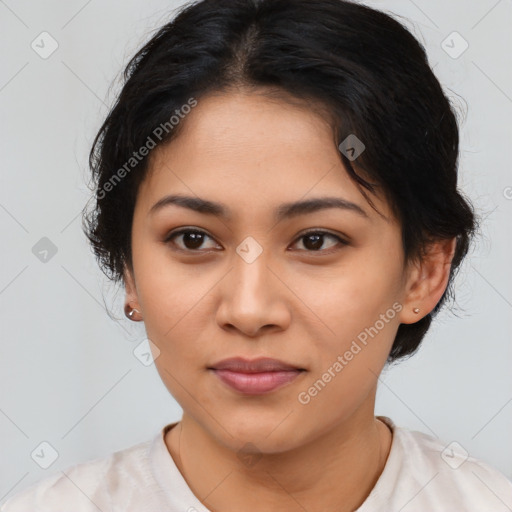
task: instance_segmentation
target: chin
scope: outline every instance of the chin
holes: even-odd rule
[[[298,429],[293,426],[289,420],[293,414],[286,420],[287,414],[280,414],[277,419],[275,413],[265,417],[260,413],[249,414],[244,412],[239,415],[230,415],[227,421],[219,421],[220,425],[215,422],[209,426],[214,430],[210,433],[215,436],[219,442],[233,451],[238,452],[252,451],[262,453],[279,453],[292,449],[300,444]]]

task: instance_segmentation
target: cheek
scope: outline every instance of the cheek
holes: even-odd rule
[[[143,303],[145,326],[148,338],[156,344],[160,351],[155,363],[158,372],[164,384],[171,394],[180,404],[190,402],[190,391],[196,388],[198,376],[205,371],[208,337],[205,339],[205,321],[211,317],[211,306],[208,292],[211,288],[211,283],[191,284],[188,278],[175,276],[171,279],[154,271],[144,283],[140,295]]]
[[[311,353],[317,354],[318,358],[309,378],[300,389],[297,398],[300,411],[307,412],[309,418],[316,418],[321,415],[326,425],[348,418],[363,403],[374,388],[391,349],[399,324],[397,315],[402,306],[397,302],[393,302],[388,286],[373,286],[366,289],[361,282],[351,287],[346,286],[331,290],[330,300],[326,297],[322,306],[326,312],[323,319],[333,332],[322,328],[323,335],[309,337],[315,346]]]
[[[312,288],[307,286],[309,281],[306,277],[299,283],[304,300],[323,322],[310,337],[310,343],[315,345],[314,351],[318,356],[317,365],[311,377],[310,385],[319,380],[318,392],[326,400],[358,401],[369,392],[386,361],[399,325],[398,314],[402,306],[398,301],[400,288],[401,271],[400,258],[393,258],[390,251],[387,257],[380,257],[379,251],[369,251],[368,254],[360,254],[342,268],[330,275],[325,286]],[[322,386],[327,380],[329,382],[324,393]]]
[[[372,325],[391,308],[390,316],[394,318],[393,305],[400,296],[401,267],[398,260],[378,258],[375,253],[367,255],[354,253],[354,257],[346,260],[337,268],[331,270],[320,278],[313,278],[307,273],[302,273],[294,278],[295,284],[294,290],[318,317],[326,327],[326,333],[330,333],[332,337],[346,339],[356,335],[363,329]]]
[[[166,248],[149,240],[141,240],[133,256],[136,269],[138,298],[144,311],[144,316],[146,327],[151,329],[163,342],[182,326],[187,316],[191,314],[197,316],[197,306],[207,298],[214,282],[214,277],[206,270],[201,271],[198,266],[193,264],[185,265],[173,259]]]

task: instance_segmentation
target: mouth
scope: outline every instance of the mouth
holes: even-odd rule
[[[277,389],[294,380],[301,374],[306,371],[306,369],[274,359],[266,358],[261,358],[254,360],[249,360],[237,357],[223,360],[207,368],[212,372],[225,384],[230,388],[235,390],[240,393],[247,395],[256,395],[268,393]]]

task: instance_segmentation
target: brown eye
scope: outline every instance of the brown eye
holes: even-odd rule
[[[165,239],[166,243],[170,242],[178,247],[178,249],[185,251],[199,251],[207,239],[214,240],[204,232],[199,230],[183,229],[172,233]],[[181,243],[177,243],[176,240],[180,240],[181,237]],[[207,248],[205,249],[211,249],[212,247]]]
[[[326,231],[310,231],[310,232],[302,234],[297,241],[303,241],[304,250],[311,252],[332,252],[328,250],[331,249],[337,245],[347,245],[347,242],[338,236]],[[325,239],[328,238],[338,243],[333,243],[325,247]]]

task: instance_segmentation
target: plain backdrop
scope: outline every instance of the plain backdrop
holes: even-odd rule
[[[0,0],[0,39],[2,47],[0,74],[1,163],[0,216],[2,240],[0,282],[0,502],[34,482],[71,465],[108,454],[151,438],[167,423],[180,419],[181,409],[163,386],[153,364],[145,367],[133,352],[145,338],[143,325],[130,323],[123,315],[123,293],[112,288],[98,268],[80,227],[80,212],[89,198],[87,156],[94,136],[119,90],[121,71],[128,59],[183,2],[156,0],[83,0],[30,2],[22,0]],[[471,455],[483,459],[512,478],[512,343],[512,274],[510,270],[512,198],[511,145],[512,90],[510,49],[512,45],[512,2],[491,0],[383,0],[364,3],[399,16],[427,48],[430,64],[461,116],[461,187],[472,200],[483,219],[482,232],[457,279],[457,308],[440,314],[418,353],[411,359],[382,373],[377,399],[377,413],[389,416],[399,425],[434,435],[447,443],[456,441]],[[46,469],[41,468],[36,454],[52,457],[55,449],[57,459]],[[109,318],[105,308],[112,309],[116,319]]]

